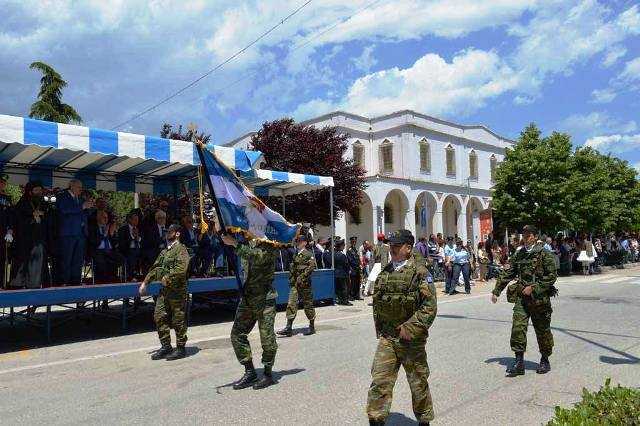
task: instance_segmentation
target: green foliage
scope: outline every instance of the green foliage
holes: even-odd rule
[[[41,85],[38,95],[38,100],[31,105],[29,117],[55,122],[68,124],[71,123],[79,124],[83,121],[74,108],[67,104],[62,103],[62,89],[67,86],[67,82],[63,80],[60,74],[47,64],[42,62],[34,62],[30,65],[30,69],[34,69],[42,72],[42,77],[40,81]]]
[[[495,179],[494,205],[498,215],[508,227],[517,228],[527,224],[533,224],[542,229],[558,230],[571,227],[570,210],[566,180],[569,173],[569,160],[571,156],[571,143],[568,134],[555,133],[543,139],[536,125],[530,124],[522,133],[518,142],[513,149],[507,150],[505,159],[497,169]]]
[[[611,156],[602,154],[590,148],[580,148],[573,152],[569,135],[555,132],[549,136],[543,138],[539,130],[533,123],[523,130],[515,148],[507,150],[504,162],[496,170],[494,201],[497,217],[510,228],[519,228],[526,224],[532,224],[549,234],[566,229],[584,232],[630,230],[639,228],[640,188],[635,171],[627,162]]]
[[[107,204],[112,211],[116,218],[116,221],[121,224],[125,222],[126,216],[130,210],[134,209],[134,194],[130,192],[125,192],[103,191],[92,190],[92,195],[96,198],[100,197],[104,198]]]
[[[5,191],[11,200],[12,204],[15,205],[19,200],[22,195],[23,191],[21,190],[20,186],[8,183],[7,183]]]
[[[618,384],[615,388],[610,386],[611,379],[609,377],[598,392],[591,393],[587,389],[583,389],[582,401],[578,402],[573,408],[567,409],[556,406],[554,418],[546,426],[575,426],[610,425],[640,425],[640,389],[622,387]]]

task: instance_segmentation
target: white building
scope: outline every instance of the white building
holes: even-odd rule
[[[373,118],[337,111],[303,122],[303,124],[318,126],[337,126],[339,130],[349,135],[349,155],[366,170],[367,187],[358,214],[341,216],[336,222],[336,234],[345,238],[352,235],[359,236],[359,241],[373,239],[375,234],[405,228],[419,236],[440,233],[445,237],[457,235],[464,240],[470,240],[475,244],[491,230],[491,214],[492,176],[497,164],[503,160],[505,149],[513,145],[513,141],[500,136],[481,125],[460,125],[407,110]],[[225,144],[240,149],[248,149],[253,132]],[[328,229],[320,229],[319,235],[329,235]]]

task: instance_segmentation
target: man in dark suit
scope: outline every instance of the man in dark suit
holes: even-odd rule
[[[350,239],[350,247],[347,252],[346,256],[348,260],[350,276],[349,275],[348,290],[348,295],[351,300],[362,300],[360,293],[360,287],[362,272],[360,257],[357,247],[357,237],[353,235]]]
[[[144,271],[146,272],[154,262],[157,257],[162,250],[167,247],[166,236],[166,220],[167,216],[165,212],[161,210],[156,210],[154,214],[154,222],[143,229],[141,245],[142,247],[142,262]]]
[[[82,192],[82,184],[80,180],[71,178],[68,189],[57,194],[56,199],[57,225],[58,247],[57,271],[58,283],[62,285],[79,285],[81,281],[81,276],[84,256],[87,218],[86,210],[93,208],[93,201],[89,200],[85,201],[80,196]]]
[[[182,225],[180,231],[180,242],[185,245],[190,255],[193,256],[197,252],[198,244],[198,240],[197,235],[193,227],[193,220],[191,215],[184,215],[181,220]]]
[[[93,261],[93,270],[96,283],[102,283],[117,282],[117,268],[124,264],[124,258],[117,250],[117,243],[116,236],[117,226],[114,222],[109,223],[109,215],[107,211],[103,210],[97,210],[95,216],[96,222],[90,226],[87,241],[87,254]]]
[[[127,223],[120,227],[118,231],[118,248],[120,252],[124,257],[126,262],[127,276],[127,280],[131,280],[139,273],[141,246],[141,234],[138,227],[140,218],[137,212],[133,210],[127,214]]]

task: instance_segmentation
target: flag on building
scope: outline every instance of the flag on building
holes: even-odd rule
[[[204,173],[217,206],[222,222],[221,226],[230,233],[243,233],[248,237],[280,244],[292,244],[298,233],[300,226],[288,223],[281,215],[268,207],[245,186],[235,173],[218,160],[214,154],[202,146],[199,150]]]

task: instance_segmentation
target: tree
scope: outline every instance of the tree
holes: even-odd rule
[[[569,172],[569,161],[572,154],[571,142],[569,135],[555,132],[546,138],[541,138],[540,130],[532,123],[523,130],[517,143],[513,149],[508,149],[504,160],[496,170],[495,184],[493,201],[498,218],[510,228],[519,228],[526,224],[532,224],[549,233],[564,229],[570,229],[572,225],[571,207],[573,207],[566,182]]]
[[[334,127],[318,128],[295,123],[291,117],[264,123],[260,131],[252,137],[252,149],[259,150],[264,154],[265,168],[280,171],[334,177],[334,213],[337,218],[341,211],[356,212],[361,202],[361,193],[366,187],[364,180],[365,171],[346,157],[348,135],[338,133],[338,129]],[[286,196],[286,215],[288,220],[326,226],[330,225],[329,190],[325,189]],[[282,201],[278,198],[270,197],[265,200],[268,205],[277,211],[281,210]]]
[[[55,122],[67,124],[72,123],[79,124],[83,121],[80,116],[72,106],[62,103],[62,89],[67,86],[67,82],[50,66],[43,62],[37,62],[31,63],[30,68],[42,72],[41,84],[38,96],[38,100],[31,105],[29,117]]]
[[[175,130],[172,124],[164,123],[161,130],[160,137],[165,138],[176,140],[189,141],[193,142],[197,139],[201,140],[205,144],[209,143],[211,136],[210,134],[198,133],[196,125],[189,125],[186,132],[183,133],[183,126],[179,124]]]
[[[635,170],[625,161],[608,155],[604,155],[595,150],[587,147],[577,149],[571,160],[570,175],[566,183],[571,188],[572,206],[572,219],[573,229],[587,233],[595,231],[627,231],[637,228],[637,223],[640,189]]]

